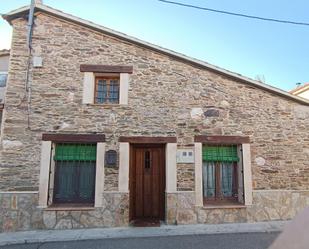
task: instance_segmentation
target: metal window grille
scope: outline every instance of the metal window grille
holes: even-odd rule
[[[54,203],[94,203],[95,185],[95,177],[96,155],[96,144],[81,144],[62,143],[56,144],[55,157],[54,155],[55,165],[54,193],[53,198]]]
[[[203,160],[203,192],[206,199],[214,200],[233,199],[237,199],[238,193],[238,174],[237,163],[239,159],[237,151],[237,146],[235,145],[227,146],[223,145],[221,146],[204,146],[202,154]]]
[[[7,74],[0,74],[0,87],[5,87],[6,86],[7,78]]]
[[[119,88],[120,90],[119,83],[119,78],[98,78],[96,79],[95,96],[95,103],[104,104],[115,104],[119,103]]]

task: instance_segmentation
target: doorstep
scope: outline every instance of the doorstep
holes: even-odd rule
[[[270,222],[242,223],[216,224],[176,225],[163,225],[159,227],[132,227],[110,228],[103,228],[59,230],[46,230],[26,231],[11,233],[0,233],[0,246],[13,244],[36,243],[63,241],[92,240],[93,239],[120,238],[152,237],[163,236],[199,235],[206,234],[242,233],[271,232],[281,232],[284,226],[291,221],[272,221]]]

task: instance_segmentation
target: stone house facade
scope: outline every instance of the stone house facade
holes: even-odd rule
[[[1,137],[0,160],[0,231],[126,226],[137,221],[173,224],[248,222],[291,219],[309,203],[309,102],[283,91],[203,62],[151,44],[67,14],[44,5],[36,4],[29,81],[30,88],[25,89],[28,55],[26,40],[28,6],[9,13],[3,17],[13,26],[13,34]]]

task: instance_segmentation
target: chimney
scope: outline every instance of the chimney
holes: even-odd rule
[[[42,5],[43,4],[43,0],[34,0],[34,3],[37,4],[41,4]]]

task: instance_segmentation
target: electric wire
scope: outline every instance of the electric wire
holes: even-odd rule
[[[309,23],[303,22],[299,22],[288,20],[282,20],[273,18],[269,18],[257,16],[250,15],[232,12],[221,10],[210,8],[203,7],[199,6],[177,2],[165,0],[157,0],[160,2],[186,7],[202,10],[218,13],[235,16],[248,18],[261,20],[264,21],[276,22],[278,23],[289,24],[298,25],[309,26]]]

